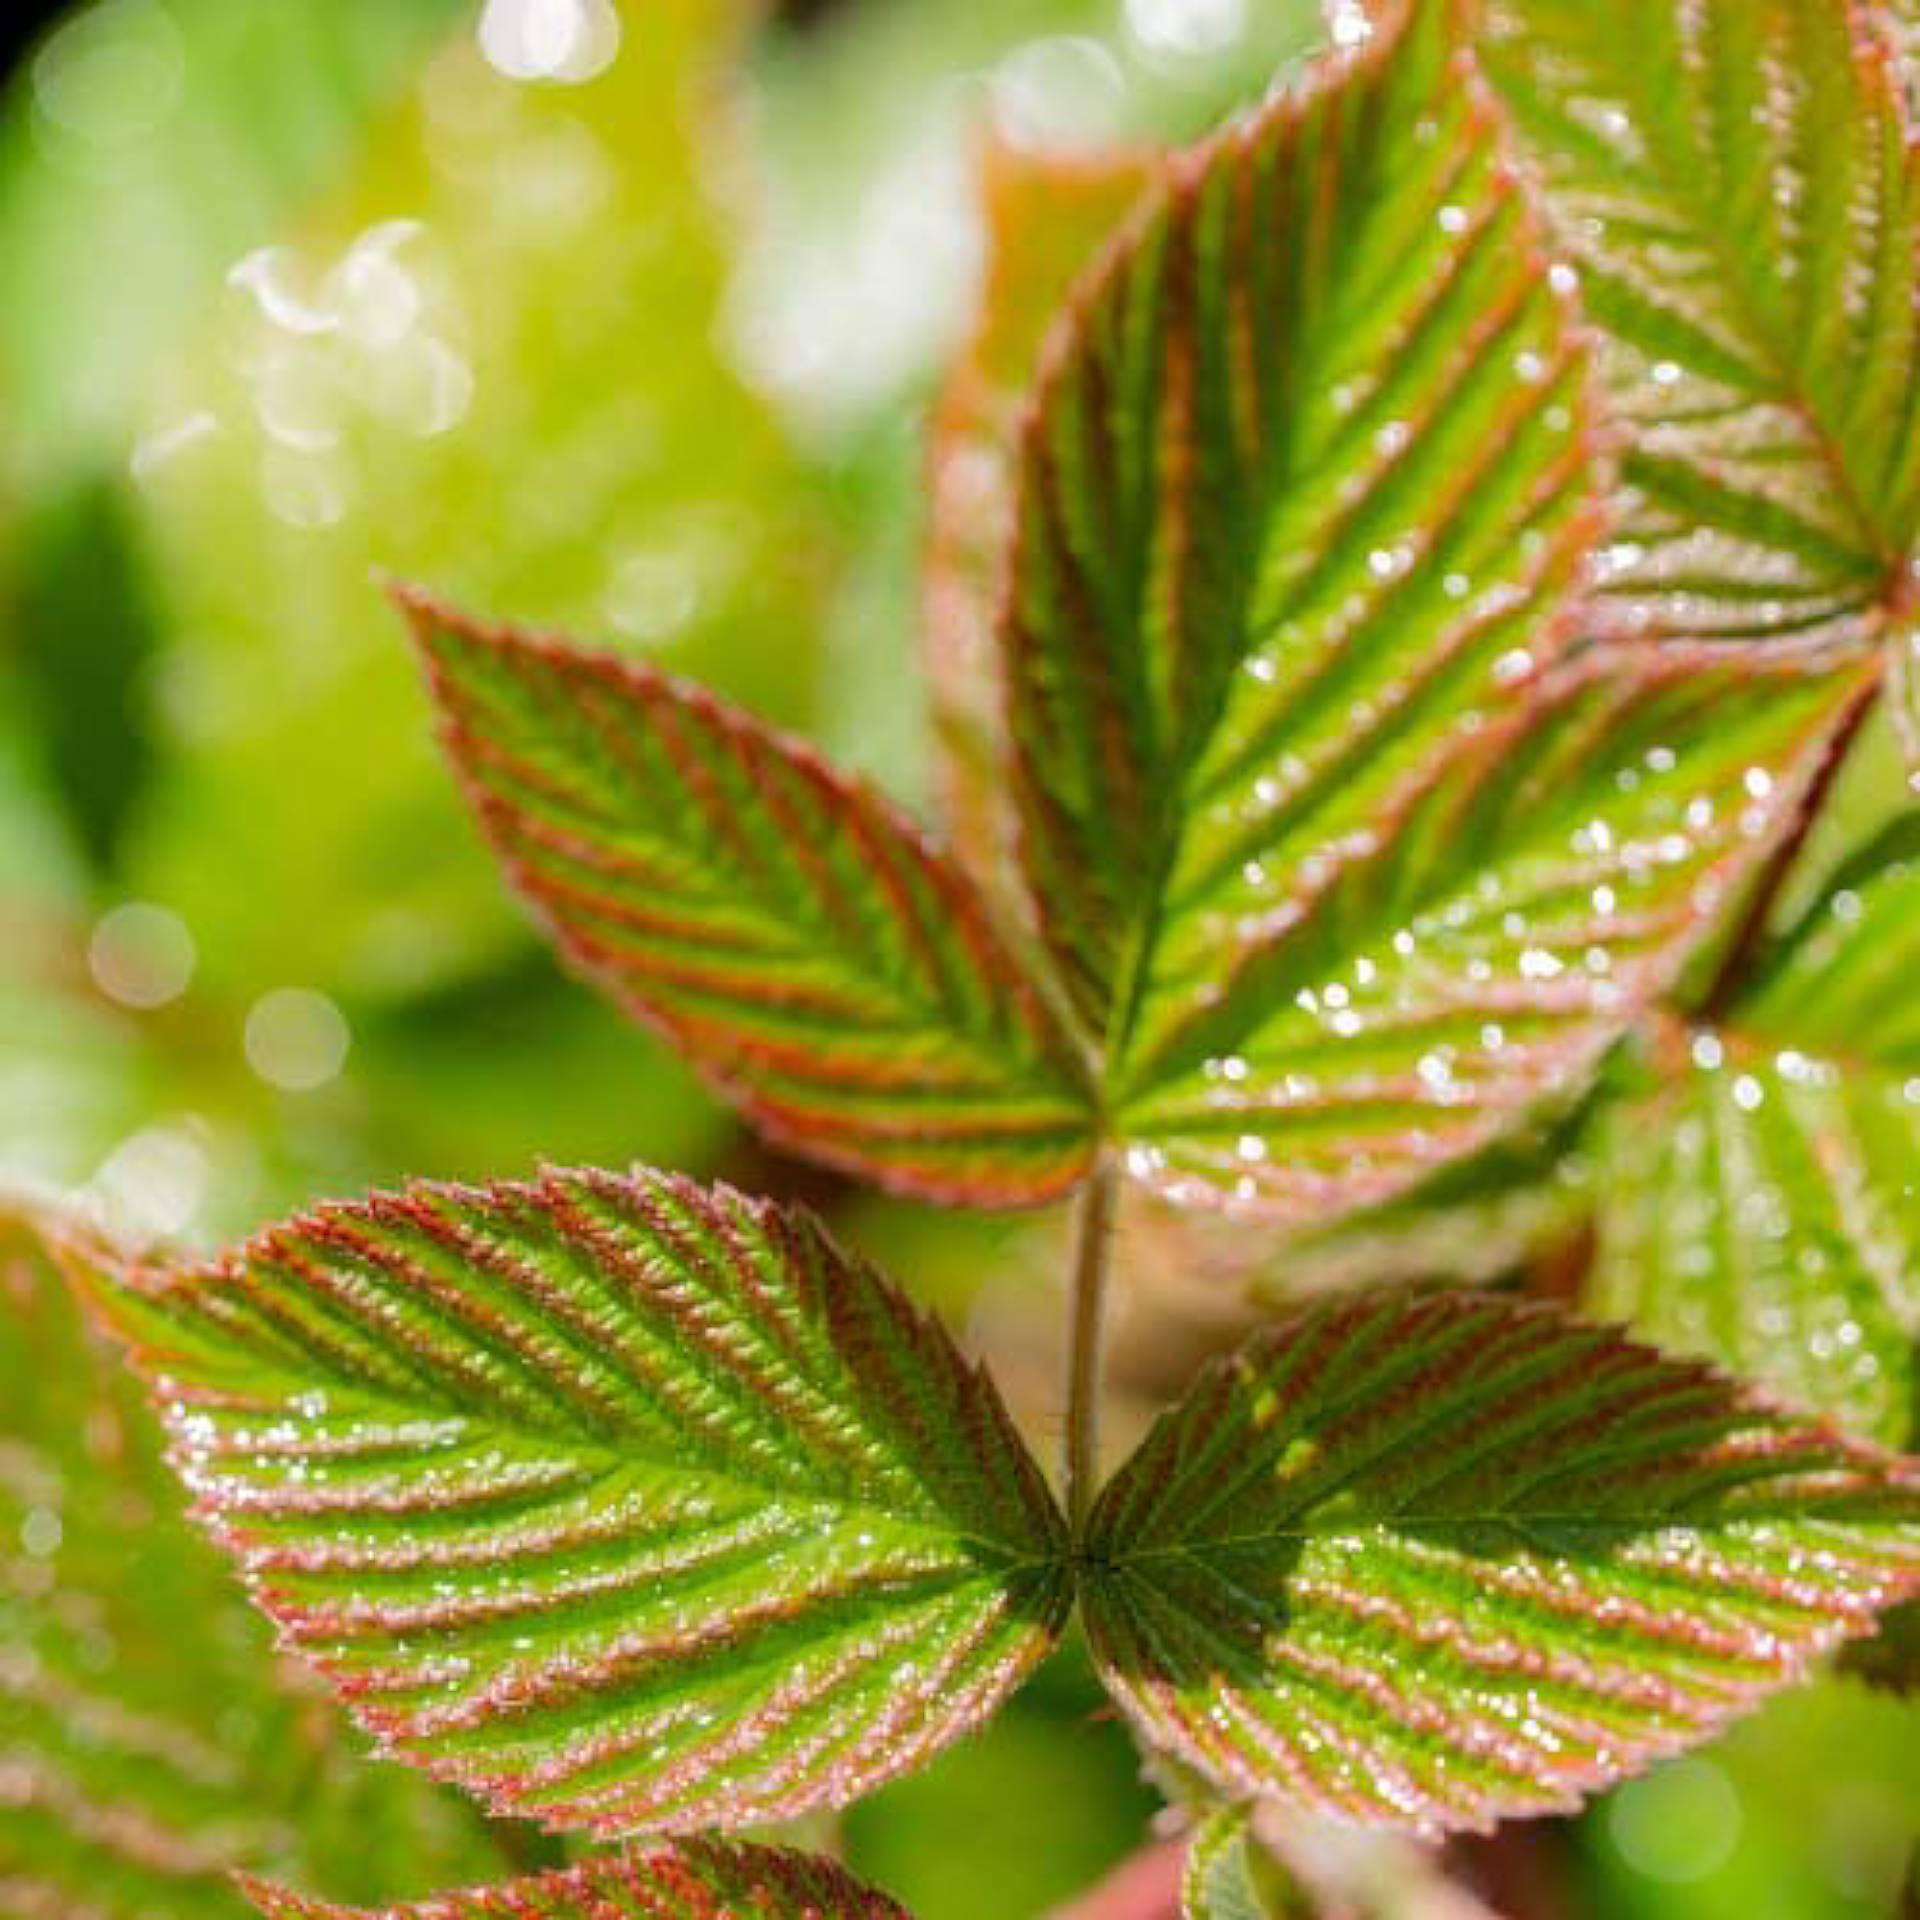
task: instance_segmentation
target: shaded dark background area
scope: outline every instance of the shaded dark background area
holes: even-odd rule
[[[38,37],[62,10],[61,0],[15,0],[0,23],[0,78],[16,67]]]

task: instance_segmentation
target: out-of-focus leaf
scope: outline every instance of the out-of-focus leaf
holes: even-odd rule
[[[1071,290],[1144,193],[1155,169],[1144,153],[1065,159],[996,144],[988,148],[982,168],[990,257],[983,302],[970,343],[945,380],[930,426],[931,522],[924,579],[925,661],[941,755],[944,813],[957,849],[985,876],[1006,867],[1014,835],[996,626],[1008,580],[1021,411],[1040,367],[1041,348]]]
[[[1665,1346],[1715,1359],[1868,1437],[1911,1448],[1920,1438],[1920,1366],[1920,1024],[1912,985],[1920,958],[1920,823],[1907,818],[1844,866],[1798,923],[1765,952],[1749,985],[1714,1022],[1665,1036],[1665,1082],[1645,1100],[1617,1111],[1606,1130],[1599,1184],[1600,1254],[1590,1297],[1597,1311],[1628,1320]]]
[[[288,208],[337,177],[357,136],[432,43],[465,10],[465,0],[294,0],[264,8],[250,0],[193,0],[193,5],[70,6],[0,100],[0,283],[16,294],[0,305],[0,470],[41,502],[124,466],[133,420],[146,406],[155,363],[183,351],[235,253],[264,239]]]
[[[879,796],[699,689],[635,664],[468,622],[414,595],[405,602],[432,670],[446,744],[507,873],[573,963],[627,1009],[659,1027],[781,1144],[922,1197],[972,1204],[1022,1204],[1057,1197],[1083,1174],[1093,1153],[1094,1117],[1073,1046],[958,866]]]
[[[1039,927],[1125,1085],[1217,979],[1241,927],[1287,919],[1447,739],[1558,648],[1594,525],[1587,364],[1541,255],[1528,203],[1502,167],[1492,122],[1453,70],[1454,7],[1421,7],[1405,34],[1389,34],[1172,167],[1170,179],[1055,342],[1022,448],[1019,535],[1004,635],[1026,877]]]
[[[1657,636],[1794,639],[1876,636],[1901,618],[1920,513],[1920,311],[1915,302],[1920,206],[1898,86],[1869,5],[1837,0],[1478,0],[1477,57],[1545,187],[1559,246],[1578,270],[1585,305],[1604,332],[1615,408],[1627,432],[1625,524],[1605,558],[1605,584],[1627,629]]]
[[[439,1897],[373,1914],[308,1899],[287,1890],[251,1880],[246,1887],[259,1912],[274,1920],[442,1920],[909,1920],[903,1908],[854,1881],[831,1862],[785,1850],[693,1839],[668,1848],[601,1861],[533,1879]]]
[[[187,1524],[138,1389],[113,1355],[88,1339],[67,1289],[28,1218],[0,1203],[0,1298],[8,1326],[0,1347],[0,1756],[0,1909],[15,1919],[228,1920],[247,1911],[226,1877],[237,1866],[296,1876],[346,1899],[395,1895],[442,1879],[499,1872],[504,1859],[455,1800],[396,1766],[363,1761],[309,1681],[273,1657],[266,1633],[218,1556]]]
[[[849,1799],[911,1768],[986,1718],[1052,1644],[1067,1603],[1059,1517],[993,1388],[892,1286],[836,1248],[812,1218],[665,1177],[551,1173],[535,1186],[433,1187],[309,1214],[209,1269],[101,1277],[103,1306],[158,1392],[182,1472],[261,1603],[390,1750],[510,1811],[609,1836],[766,1822]]]
[[[1480,729],[1317,876],[1312,891],[1236,920],[1199,916],[1214,938],[1205,986],[1196,954],[1183,1006],[1159,1006],[1152,1050],[1136,1045],[1113,1103],[1134,1172],[1181,1202],[1228,1204],[1316,1227],[1344,1208],[1387,1201],[1450,1161],[1477,1154],[1529,1113],[1575,1100],[1613,1043],[1642,1010],[1666,992],[1792,822],[1836,735],[1872,688],[1861,670],[1702,662],[1678,655],[1591,662]],[[1232,942],[1231,966],[1220,986],[1220,944]]]
[[[74,489],[31,518],[21,535],[14,579],[1,589],[23,699],[51,782],[83,851],[97,868],[111,868],[129,817],[151,772],[152,754],[139,710],[159,637],[125,501],[117,486],[98,483]]]
[[[356,179],[284,243],[239,262],[209,347],[168,382],[138,460],[173,642],[160,662],[161,708],[179,764],[144,824],[128,879],[143,896],[169,901],[244,992],[290,983],[319,987],[344,1003],[392,998],[473,974],[511,935],[496,883],[460,827],[411,673],[371,575],[379,567],[529,618],[560,620],[657,650],[784,720],[811,716],[817,663],[812,637],[834,547],[817,484],[723,357],[717,337],[732,238],[713,191],[726,156],[726,85],[746,11],[732,0],[662,0],[622,19],[622,43],[606,69],[576,85],[520,83],[490,65],[464,22],[367,149]]]
[[[1141,1735],[1237,1798],[1277,1795],[1360,1823],[1465,1827],[1558,1808],[1710,1733],[1920,1587],[1920,1469],[1785,1417],[1695,1363],[1668,1360],[1613,1333],[1489,1295],[1373,1298],[1296,1318],[1207,1373],[1104,1492],[1093,1519],[1083,1603],[1096,1660]]]

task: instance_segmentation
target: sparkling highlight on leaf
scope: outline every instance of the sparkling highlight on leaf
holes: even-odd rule
[[[986,1718],[1052,1645],[1067,1603],[1058,1512],[993,1389],[937,1326],[806,1216],[664,1176],[550,1172],[534,1185],[426,1186],[302,1216],[208,1269],[103,1278],[100,1298],[161,1400],[178,1464],[215,1534],[240,1557],[255,1597],[386,1747],[508,1812],[605,1835],[740,1827],[844,1802],[915,1765]]]
[[[1616,1112],[1605,1134],[1599,1197],[1599,1258],[1589,1297],[1598,1312],[1629,1321],[1663,1346],[1713,1359],[1864,1436],[1909,1449],[1920,1444],[1920,1007],[1913,988],[1920,957],[1920,822],[1906,818],[1843,867],[1797,923],[1763,952],[1748,987],[1714,1024],[1664,1029],[1649,1052],[1660,1083],[1644,1100]]]
[[[1722,1726],[1900,1600],[1920,1593],[1920,1468],[1782,1415],[1703,1367],[1665,1359],[1615,1333],[1491,1295],[1372,1297],[1296,1317],[1208,1372],[1113,1481],[1095,1513],[1082,1604],[1101,1672],[1143,1737],[1235,1798],[1274,1796],[1354,1822],[1450,1828],[1557,1810]]]
[[[253,1879],[244,1884],[257,1909],[270,1920],[910,1920],[903,1908],[851,1879],[833,1863],[785,1850],[690,1839],[671,1848],[602,1861],[493,1888],[452,1894],[380,1911],[332,1906]]]
[[[968,880],[914,825],[871,791],[830,771],[805,745],[775,734],[696,688],[638,663],[467,621],[416,592],[401,595],[429,663],[446,745],[508,875],[570,961],[620,1005],[660,1030],[770,1137],[795,1151],[920,1198],[971,1205],[1034,1205],[1069,1191],[1089,1164],[1093,1121],[1076,1052]]]
[[[1028,894],[1069,989],[1121,1073],[1217,980],[1223,928],[1295,907],[1412,774],[1563,647],[1597,522],[1591,375],[1567,302],[1553,288],[1530,205],[1502,166],[1495,114],[1452,47],[1458,9],[1420,8],[1405,31],[1382,31],[1211,144],[1181,158],[1056,335],[1023,440],[1018,544],[1002,633]]]
[[[1231,964],[1216,993],[1166,1025],[1115,1100],[1135,1173],[1181,1203],[1220,1204],[1316,1228],[1351,1206],[1379,1203],[1487,1147],[1523,1119],[1577,1098],[1611,1044],[1666,991],[1787,832],[1837,733],[1873,690],[1872,670],[1638,653],[1588,660],[1477,732],[1319,872],[1314,893],[1237,919],[1209,916],[1202,928]]]
[[[1869,0],[1479,0],[1476,52],[1544,186],[1558,242],[1606,339],[1609,383],[1627,435],[1625,525],[1605,557],[1605,589],[1627,630],[1662,637],[1820,641],[1878,636],[1906,586],[1920,516],[1920,305],[1920,196],[1898,81]]]
[[[484,1877],[503,1864],[476,1816],[413,1772],[364,1760],[346,1726],[280,1661],[224,1560],[188,1523],[139,1387],[106,1343],[92,1338],[53,1254],[76,1227],[0,1199],[0,1707],[0,1912],[16,1920],[235,1920],[246,1911],[229,1878],[235,1868],[276,1868],[335,1891],[378,1891],[415,1875]]]

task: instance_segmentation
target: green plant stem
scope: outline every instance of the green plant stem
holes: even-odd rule
[[[1065,1496],[1073,1546],[1081,1547],[1098,1485],[1100,1395],[1112,1234],[1118,1194],[1118,1173],[1112,1159],[1101,1157],[1081,1193],[1076,1218],[1071,1293],[1064,1464]]]

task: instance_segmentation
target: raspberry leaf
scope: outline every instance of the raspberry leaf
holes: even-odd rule
[[[1920,305],[1920,196],[1899,79],[1874,6],[1855,0],[1477,0],[1476,54],[1545,190],[1557,242],[1579,274],[1584,303],[1604,333],[1610,390],[1627,435],[1625,522],[1605,561],[1606,585],[1626,628],[1655,635],[1773,640],[1872,638],[1904,627],[1920,508]]]
[[[1780,1413],[1700,1365],[1665,1359],[1613,1332],[1488,1294],[1372,1297],[1296,1317],[1216,1367],[1158,1424],[1103,1496],[1093,1517],[1083,1607],[1101,1672],[1144,1738],[1234,1798],[1273,1796],[1363,1823],[1465,1828],[1559,1808],[1711,1732],[1920,1587],[1920,1468]]]
[[[1003,638],[1027,891],[1071,994],[1122,1070],[1218,972],[1222,929],[1311,895],[1314,871],[1373,822],[1408,776],[1570,636],[1564,620],[1595,528],[1588,367],[1521,193],[1502,167],[1492,114],[1458,70],[1454,7],[1426,10],[1198,151],[1180,157],[1053,341],[1022,445],[1018,538]]]
[[[101,1304],[156,1389],[179,1466],[215,1533],[240,1559],[256,1599],[387,1748],[507,1812],[608,1836],[737,1827],[843,1802],[912,1767],[986,1717],[1053,1643],[1067,1600],[1058,1513],[994,1391],[939,1328],[807,1216],[663,1176],[550,1172],[533,1185],[433,1186],[314,1211],[208,1268],[101,1276]]]
[[[979,1205],[1035,1204],[1070,1189],[1090,1160],[1092,1123],[1077,1054],[967,878],[896,809],[792,741],[651,667],[468,621],[412,592],[403,599],[429,663],[446,745],[507,874],[571,962],[626,1009],[661,1030],[768,1135],[790,1148],[920,1198]]]
[[[1635,1017],[1672,987],[1790,828],[1835,739],[1872,690],[1871,672],[1670,656],[1590,661],[1483,728],[1403,795],[1301,892],[1231,920],[1203,915],[1186,977],[1162,976],[1142,1011],[1155,1029],[1139,1038],[1112,1103],[1136,1173],[1180,1202],[1227,1204],[1316,1228],[1349,1207],[1378,1204],[1488,1147],[1528,1114],[1566,1108]]]
[[[591,1862],[564,1872],[375,1911],[332,1906],[259,1881],[247,1881],[246,1891],[267,1920],[909,1920],[902,1908],[853,1880],[832,1863],[784,1849],[692,1839],[667,1848]]]
[[[410,1771],[364,1759],[359,1743],[302,1676],[275,1657],[268,1635],[221,1556],[188,1524],[139,1386],[105,1344],[91,1337],[51,1250],[73,1226],[0,1200],[0,1539],[8,1543],[0,1616],[0,1911],[24,1920],[84,1915],[102,1920],[234,1920],[246,1911],[228,1876],[238,1867],[300,1877],[342,1898],[371,1897],[445,1877],[501,1872],[506,1859],[466,1808]]]

